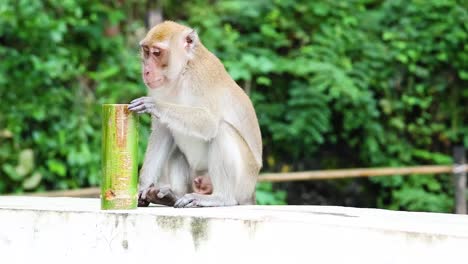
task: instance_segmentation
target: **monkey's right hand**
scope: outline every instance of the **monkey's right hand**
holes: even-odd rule
[[[139,114],[148,113],[157,117],[157,113],[155,105],[154,99],[150,97],[141,97],[131,101],[128,107],[128,110],[135,112]]]

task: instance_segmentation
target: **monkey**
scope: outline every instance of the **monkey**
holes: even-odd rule
[[[143,164],[140,170],[138,192],[139,205],[144,206],[153,203],[177,207],[211,207],[255,204],[255,189],[258,175],[262,165],[262,141],[260,128],[253,104],[245,92],[231,77],[220,60],[203,45],[196,32],[190,27],[171,21],[164,21],[151,29],[139,44],[142,58],[142,78],[149,95],[138,98],[130,102],[128,109],[139,114],[150,113],[152,130],[149,138]],[[197,177],[207,173],[212,186],[209,193],[195,193],[192,183]]]

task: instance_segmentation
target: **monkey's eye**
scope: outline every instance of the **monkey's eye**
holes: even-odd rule
[[[161,51],[160,50],[156,50],[151,53],[156,57],[159,57],[161,55]]]
[[[142,49],[143,56],[146,58],[149,56],[149,50],[147,49]]]

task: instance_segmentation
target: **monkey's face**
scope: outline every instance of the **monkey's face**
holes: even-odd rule
[[[164,85],[167,81],[166,73],[168,65],[168,50],[160,45],[141,45],[142,61],[142,77],[145,84],[148,88],[152,89],[156,89]]]
[[[151,29],[146,36],[140,43],[142,59],[142,75],[145,85],[152,90],[162,88],[177,80],[187,63],[191,58],[193,54],[195,45],[195,40],[198,40],[195,32],[190,28],[171,22],[164,22]]]

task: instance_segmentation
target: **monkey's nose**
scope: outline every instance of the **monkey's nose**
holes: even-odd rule
[[[149,71],[145,71],[145,76],[148,76],[150,72]]]

